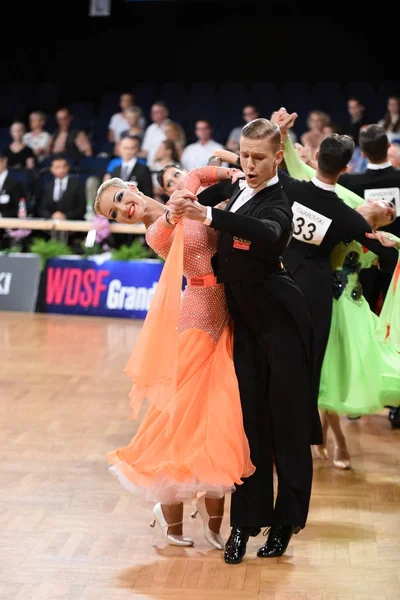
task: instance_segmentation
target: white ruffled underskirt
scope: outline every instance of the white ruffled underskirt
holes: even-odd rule
[[[125,466],[123,462],[109,467],[109,469],[113,475],[117,477],[121,485],[128,491],[133,494],[141,496],[144,501],[153,503],[160,502],[163,504],[171,504],[184,503],[191,504],[197,496],[205,495],[209,498],[221,498],[235,491],[235,486],[227,487],[222,485],[210,486],[194,478],[191,481],[183,483],[175,481],[162,474],[155,480],[151,486],[139,486],[132,483],[124,472]]]

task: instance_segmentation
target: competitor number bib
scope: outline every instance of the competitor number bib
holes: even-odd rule
[[[332,220],[325,216],[295,201],[292,206],[293,218],[293,237],[299,241],[315,245],[320,245],[324,238],[332,222]]]
[[[400,190],[396,186],[391,188],[386,188],[368,189],[364,190],[364,197],[365,201],[371,200],[379,200],[389,202],[396,210],[396,217],[400,216]]]

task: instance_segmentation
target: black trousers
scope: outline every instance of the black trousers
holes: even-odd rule
[[[310,444],[310,417],[309,406],[301,403],[304,398],[302,390],[304,380],[308,402],[310,397],[311,383],[305,374],[308,370],[306,354],[298,335],[294,331],[291,316],[270,298],[269,306],[271,330],[265,335],[265,326],[255,306],[254,313],[246,300],[246,293],[237,299],[237,286],[225,285],[228,304],[234,323],[234,362],[240,390],[244,427],[249,442],[251,458],[257,470],[252,476],[243,479],[243,484],[237,486],[231,500],[231,526],[264,527],[274,524],[287,524],[304,527],[307,519],[311,492],[313,468]],[[276,499],[274,504],[273,468],[275,464],[278,483]],[[254,319],[254,328],[248,320]]]

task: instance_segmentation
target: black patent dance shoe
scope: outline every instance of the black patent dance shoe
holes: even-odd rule
[[[298,533],[301,528],[290,525],[273,525],[270,530],[267,541],[265,543],[257,552],[257,557],[278,557],[283,555],[287,548],[293,533]]]
[[[246,527],[233,526],[229,538],[225,545],[224,558],[225,562],[229,564],[237,564],[242,562],[244,555],[245,557],[247,543],[250,536],[256,537],[261,531],[259,528],[254,529]]]
[[[400,428],[400,407],[395,407],[397,408],[392,408],[389,410],[388,419],[390,423],[392,428],[395,429]]]

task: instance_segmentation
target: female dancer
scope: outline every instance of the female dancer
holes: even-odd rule
[[[133,386],[130,395],[135,418],[145,397],[151,404],[131,443],[108,454],[111,470],[129,490],[142,489],[147,499],[158,500],[153,510],[155,522],[159,524],[168,543],[183,546],[193,545],[193,540],[182,535],[183,503],[196,497],[196,508],[203,520],[205,537],[216,548],[223,549],[224,545],[220,533],[224,504],[224,495],[242,483],[241,479],[255,471],[250,459],[248,442],[244,432],[238,386],[232,358],[232,328],[226,305],[223,285],[216,283],[210,261],[216,249],[216,232],[199,223],[184,219],[177,224],[170,221],[168,207],[140,193],[135,186],[114,177],[99,187],[95,207],[96,212],[120,222],[131,223],[144,222],[147,242],[166,261],[152,303],[125,371],[132,380]],[[202,180],[197,177],[196,170],[183,178],[184,187],[194,192],[201,186],[235,178],[238,170],[211,167],[201,170]],[[181,298],[183,273],[188,284]]]

